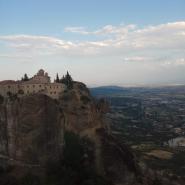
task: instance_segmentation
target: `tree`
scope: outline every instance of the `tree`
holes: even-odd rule
[[[57,83],[61,82],[60,81],[58,74],[59,73],[57,73],[55,82]]]
[[[73,86],[73,82],[72,78],[69,74],[67,70],[67,73],[65,77],[66,79],[66,84],[69,89],[71,89]]]
[[[65,85],[66,80],[64,76],[63,74],[63,76],[60,80],[60,83],[64,83]]]
[[[24,77],[23,76],[21,80],[24,81],[28,81],[29,79],[26,73],[25,72]]]
[[[67,70],[66,78],[68,81],[72,81],[72,77],[70,76],[68,71]]]
[[[67,70],[67,74],[66,75],[61,78],[63,79],[60,79],[60,82],[65,84],[66,85],[68,89],[72,89],[73,87],[73,80],[71,76]]]

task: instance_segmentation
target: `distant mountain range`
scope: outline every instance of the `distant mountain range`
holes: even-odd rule
[[[145,93],[149,94],[158,93],[174,93],[176,94],[181,93],[185,93],[185,85],[176,85],[172,86],[161,86],[155,87],[157,86],[135,87],[129,87],[111,86],[102,86],[93,88],[89,88],[93,96],[108,96],[115,95],[130,94]]]
[[[90,90],[93,96],[101,96],[120,94],[125,93],[123,92],[128,91],[128,88],[126,88],[118,86],[102,86],[100,87],[90,88]]]

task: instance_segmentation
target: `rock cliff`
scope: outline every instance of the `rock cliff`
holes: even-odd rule
[[[97,174],[105,179],[110,184],[120,185],[123,184],[142,184],[141,175],[133,154],[126,146],[116,140],[109,132],[108,126],[105,115],[108,109],[108,105],[105,101],[101,100],[98,102],[95,101],[84,84],[79,82],[74,82],[73,88],[62,93],[59,100],[54,100],[44,95],[38,94],[27,96],[20,98],[6,99],[0,102],[0,166],[3,168],[7,168],[7,166],[16,166],[16,170],[24,168],[35,169],[39,169],[45,171],[49,162],[58,162],[63,158],[66,142],[64,136],[66,132],[71,132],[77,135],[81,138],[87,138],[92,144],[91,149],[87,146],[84,145],[84,151],[82,161],[82,166],[86,165],[93,166]],[[5,177],[0,175],[0,181]],[[11,176],[14,173],[16,173],[11,171]],[[93,157],[88,157],[92,155]]]
[[[0,136],[1,134],[0,143],[0,159],[5,162],[12,164],[28,166],[37,166],[44,165],[46,161],[51,160],[56,160],[59,156],[62,151],[63,140],[63,136],[62,117],[59,108],[54,100],[44,95],[38,95],[31,95],[20,99],[16,99],[11,101],[7,100],[0,105]],[[57,155],[53,155],[54,152]]]

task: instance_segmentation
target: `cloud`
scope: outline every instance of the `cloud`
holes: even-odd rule
[[[174,67],[178,67],[179,65],[179,67],[183,66],[181,67],[185,66],[185,58],[177,58],[177,59],[165,61],[162,63],[161,64],[162,66],[169,67],[173,66]]]
[[[33,58],[30,56],[24,56],[24,57],[21,55],[13,55],[1,54],[0,52],[0,58],[7,59],[17,59],[26,60],[30,60]]]
[[[37,44],[38,48],[50,48],[50,46],[60,47],[66,49],[67,49],[74,45],[73,44],[72,42],[66,41],[52,37],[47,36],[43,36],[25,35],[12,35],[8,36],[0,36],[0,40],[4,41],[9,42],[13,45],[10,46],[15,47],[26,48],[31,46],[36,47]]]
[[[129,30],[132,30],[136,28],[136,25],[132,24],[126,26],[125,25],[115,26],[111,25],[107,25],[97,30],[93,31],[87,31],[85,27],[67,27],[64,29],[66,33],[67,32],[76,33],[84,35],[102,35],[119,34],[128,33]]]
[[[107,25],[99,29],[92,31],[88,31],[83,27],[69,27],[65,28],[65,32],[77,33],[85,35],[91,35],[92,37],[97,35],[101,36],[92,41],[88,40],[84,41],[84,39],[81,41],[71,41],[60,38],[49,36],[25,35],[12,35],[0,36],[0,40],[1,44],[12,50],[20,56],[21,54],[25,56],[48,55],[72,56],[81,57],[115,56],[119,56],[126,61],[150,61],[150,58],[161,58],[165,56],[169,57],[170,54],[173,59],[175,55],[180,55],[176,57],[184,57],[185,43],[185,22],[175,22],[163,24],[152,26],[146,26],[142,28],[132,24],[128,25],[121,25],[115,26],[111,25]],[[109,36],[106,38],[103,36],[105,35]]]
[[[148,57],[138,56],[133,56],[131,57],[127,57],[123,58],[124,61],[129,62],[133,61],[136,62],[141,61],[141,62],[145,61],[149,61],[152,59]]]
[[[64,40],[53,37],[45,36],[27,35],[9,35],[7,36],[0,36],[0,41],[2,41],[8,44],[9,47],[15,49],[20,56],[21,52],[23,54],[30,54],[27,56],[34,55],[42,55],[55,54],[57,51],[58,50],[64,51],[70,49],[71,49],[76,45],[69,41],[64,41]]]
[[[87,35],[90,33],[87,31],[86,30],[84,27],[67,27],[63,30],[66,32],[77,33]]]

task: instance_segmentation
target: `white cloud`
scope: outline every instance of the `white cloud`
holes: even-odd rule
[[[50,46],[60,47],[66,49],[73,46],[73,43],[68,41],[66,41],[52,37],[47,36],[43,36],[25,35],[12,35],[8,36],[0,36],[0,40],[4,41],[9,42],[12,44],[12,47],[21,47],[26,48],[30,46],[36,47],[37,44],[38,48],[50,48]]]
[[[0,52],[0,58],[4,58],[13,59],[19,59],[26,60],[30,60],[33,58],[31,56],[29,57],[30,56],[24,57],[21,55],[13,55],[1,54]]]
[[[66,32],[77,33],[87,35],[89,34],[89,31],[88,33],[84,27],[67,27],[63,30]]]
[[[117,34],[121,34],[126,33],[130,30],[132,30],[136,28],[136,25],[131,24],[126,26],[125,25],[115,26],[111,25],[107,25],[103,27],[100,29],[93,31],[86,31],[88,30],[84,27],[67,27],[65,28],[65,32],[78,33],[78,34],[87,35],[104,35]]]
[[[181,65],[182,67],[185,66],[185,58],[176,58],[178,59],[164,61],[164,62],[160,64],[163,66],[168,67],[175,66],[173,67],[178,66],[180,67]]]
[[[152,59],[148,57],[138,56],[134,56],[130,57],[126,57],[122,59],[127,62],[132,62],[132,61],[136,62],[141,61],[141,62],[145,61],[149,61]]]
[[[134,61],[145,61],[152,57],[159,58],[166,55],[169,57],[169,55],[174,55],[174,53],[180,53],[180,55],[183,55],[185,48],[185,39],[184,35],[185,31],[185,22],[175,22],[173,23],[169,23],[153,26],[146,26],[143,28],[139,28],[135,25],[132,24],[128,25],[118,25],[120,26],[107,25],[97,30],[92,31],[88,31],[82,27],[68,27],[64,30],[73,33],[79,33],[85,35],[100,35],[96,41],[70,41],[50,36],[24,35],[14,35],[0,36],[0,42],[8,47],[12,50],[19,55],[23,54],[24,56],[47,55],[75,56],[104,56],[119,56],[127,60]],[[110,35],[106,40],[104,37],[100,39],[102,35]],[[139,56],[141,57],[134,57]]]

